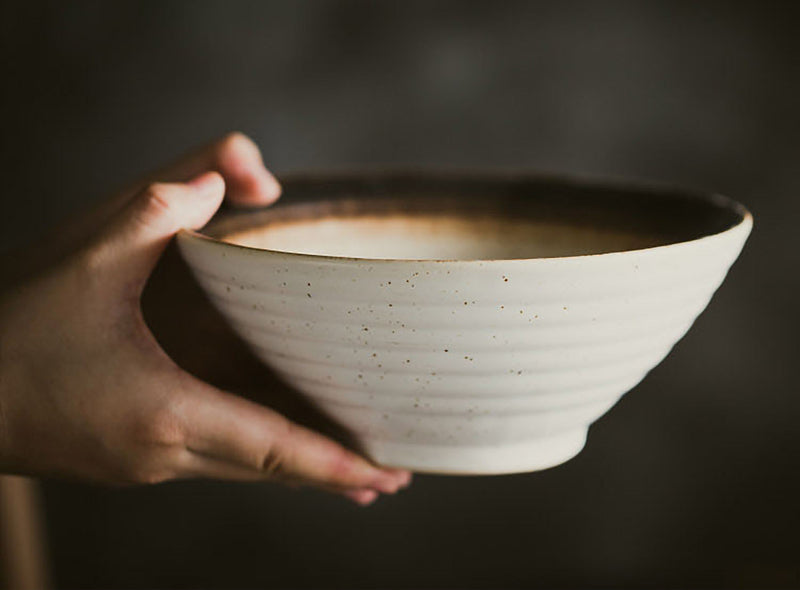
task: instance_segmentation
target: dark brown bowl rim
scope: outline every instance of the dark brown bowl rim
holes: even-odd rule
[[[550,260],[611,256],[662,249],[696,242],[732,231],[746,223],[752,225],[752,215],[742,204],[728,197],[716,193],[684,188],[658,182],[606,177],[583,177],[526,171],[427,169],[423,168],[337,171],[301,171],[279,175],[285,196],[272,207],[249,209],[225,208],[201,230],[182,229],[180,234],[236,249],[320,260],[359,262],[415,262],[420,263],[443,262],[474,262]],[[447,188],[458,198],[437,196],[435,202],[458,202],[459,207],[476,205],[476,210],[498,211],[497,202],[488,203],[480,191],[492,188],[504,190],[515,206],[538,203],[540,214],[543,195],[547,193],[551,213],[558,208],[562,216],[568,209],[561,201],[555,206],[555,199],[576,199],[584,205],[602,197],[629,206],[639,199],[637,215],[645,211],[644,200],[651,199],[647,205],[668,213],[670,207],[677,207],[673,217],[694,211],[719,216],[708,232],[691,227],[685,230],[690,238],[669,240],[654,246],[625,250],[564,256],[520,259],[447,259],[373,258],[299,253],[245,246],[227,241],[219,236],[257,227],[267,221],[288,215],[309,219],[319,216],[312,213],[350,203],[345,207],[391,208],[391,204],[401,204],[431,202],[430,196],[423,199],[422,195]],[[591,210],[595,214],[609,205],[598,202]],[[413,196],[395,196],[409,190],[416,191]],[[656,211],[650,221],[657,220]],[[313,197],[303,192],[312,191]]]

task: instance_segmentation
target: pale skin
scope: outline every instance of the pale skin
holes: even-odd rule
[[[185,372],[162,350],[143,319],[140,298],[147,279],[174,234],[182,228],[202,227],[226,199],[238,206],[266,206],[279,198],[281,187],[265,168],[256,145],[242,134],[230,134],[139,183],[99,209],[54,249],[60,256],[15,282],[0,294],[0,472],[74,478],[112,484],[143,484],[183,478],[206,478],[247,481],[273,480],[295,485],[308,485],[335,492],[365,506],[382,494],[392,494],[411,483],[409,471],[381,468],[328,438],[296,424],[268,408],[212,386]]]

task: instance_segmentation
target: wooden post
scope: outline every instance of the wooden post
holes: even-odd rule
[[[42,509],[38,483],[32,479],[16,476],[0,476],[0,588],[12,590],[42,590],[50,587],[49,572],[46,555]]]

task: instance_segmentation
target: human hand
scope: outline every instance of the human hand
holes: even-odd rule
[[[333,441],[292,422],[268,408],[211,386],[181,369],[163,351],[143,320],[140,303],[141,292],[161,253],[178,229],[203,227],[219,207],[224,195],[238,205],[266,205],[279,198],[280,186],[264,167],[257,147],[242,134],[231,134],[162,172],[156,182],[122,196],[121,205],[107,208],[109,220],[76,250],[51,267],[10,287],[0,297],[0,471],[36,475],[56,475],[113,483],[153,483],[178,478],[208,478],[242,480],[271,479],[298,485],[311,485],[342,494],[361,504],[369,504],[381,493],[393,493],[411,481],[407,471],[379,468]]]

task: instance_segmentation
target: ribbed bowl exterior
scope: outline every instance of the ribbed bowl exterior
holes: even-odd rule
[[[571,458],[583,448],[588,428],[665,357],[706,306],[742,248],[753,224],[748,215],[740,224],[722,233],[689,242],[635,251],[564,258],[499,261],[400,261],[343,259],[255,250],[220,243],[186,231],[179,235],[179,247],[207,295],[265,363],[355,435],[368,455],[381,464],[439,473],[485,474],[530,471],[550,467]]]

